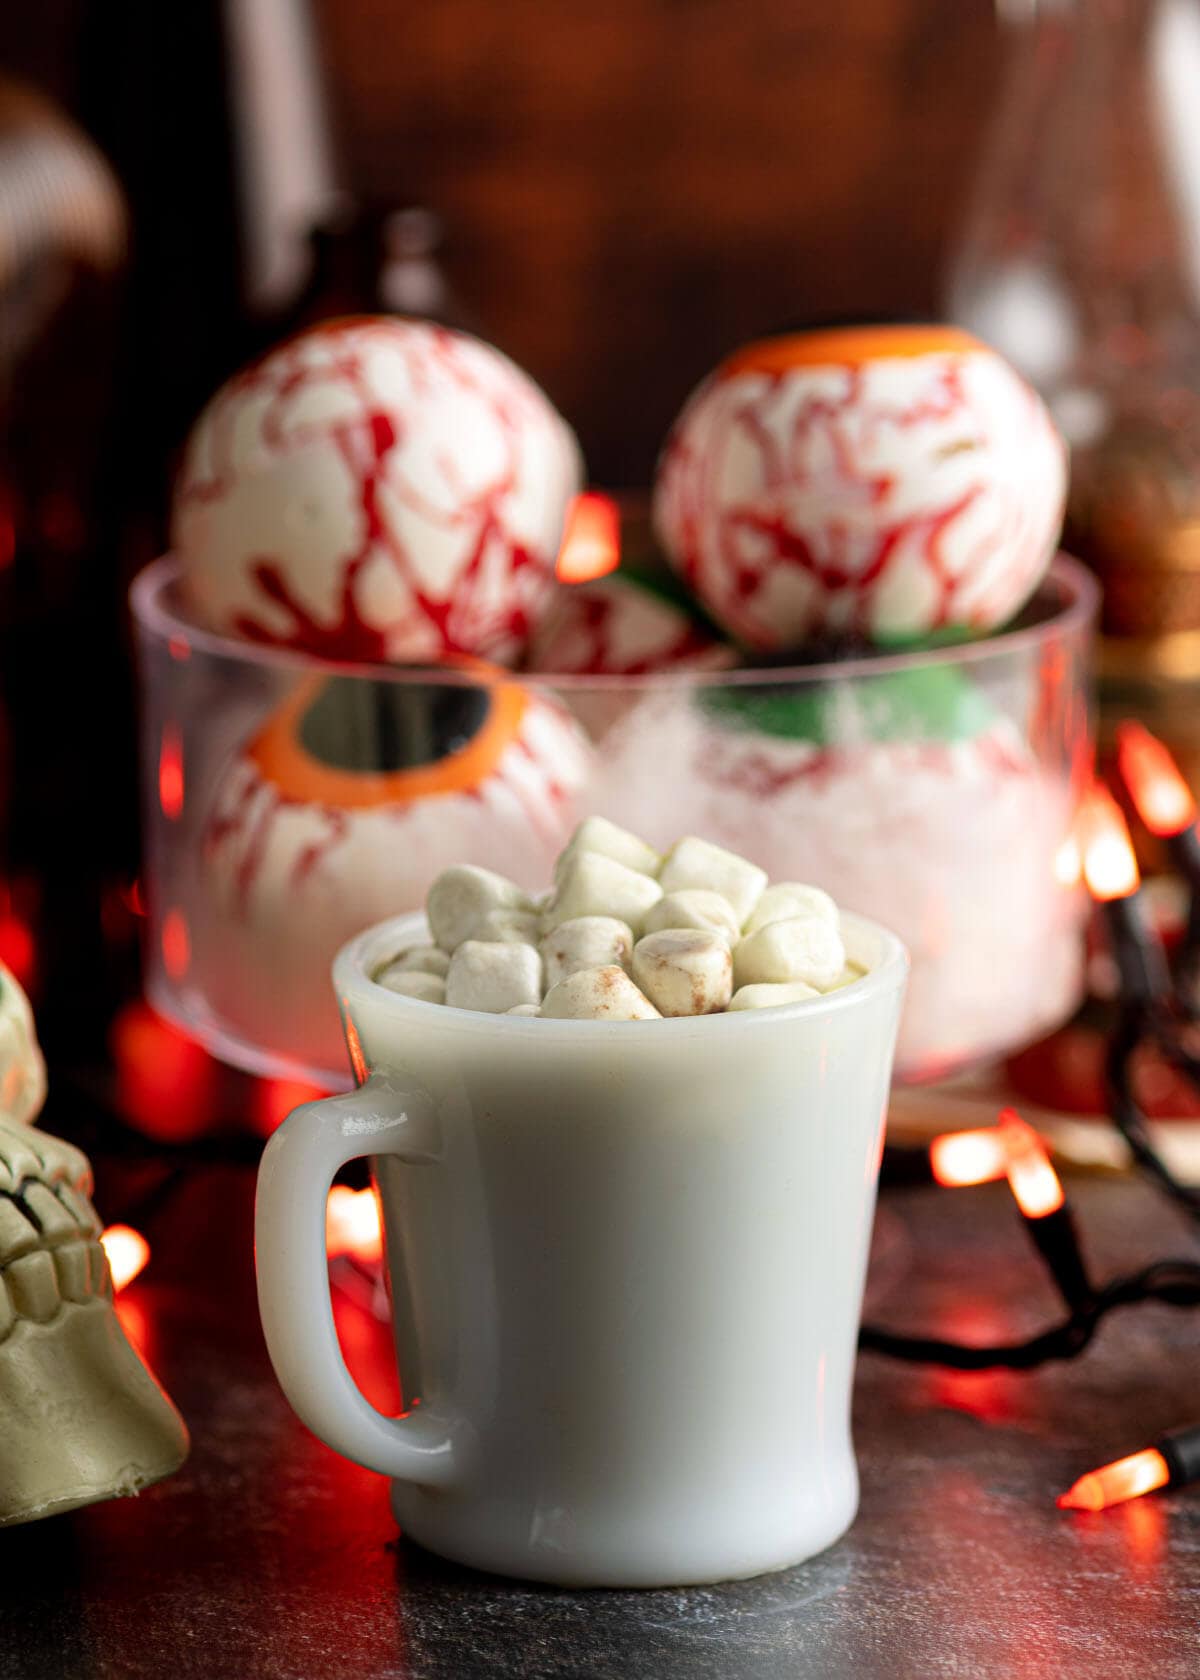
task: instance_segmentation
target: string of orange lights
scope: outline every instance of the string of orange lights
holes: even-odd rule
[[[1054,1168],[1037,1132],[1008,1109],[997,1126],[935,1138],[929,1153],[934,1180],[943,1185],[968,1185],[1007,1177],[1030,1237],[1070,1310],[1062,1321],[1022,1343],[971,1346],[932,1338],[904,1336],[873,1326],[864,1327],[860,1344],[875,1351],[967,1369],[1001,1366],[1028,1368],[1048,1360],[1073,1357],[1087,1345],[1104,1315],[1118,1308],[1153,1299],[1178,1307],[1200,1304],[1200,1261],[1169,1258],[1097,1288],[1090,1280],[1072,1214]],[[1180,1040],[1169,971],[1161,945],[1141,910],[1139,869],[1126,820],[1110,789],[1097,781],[1082,804],[1079,839],[1085,881],[1107,928],[1120,975],[1120,1000],[1106,1065],[1111,1118],[1125,1139],[1135,1164],[1195,1218],[1200,1221],[1200,1193],[1176,1179],[1157,1152],[1133,1089],[1132,1056],[1140,1044],[1152,1036],[1186,1076],[1200,1085],[1200,1060]],[[1153,833],[1180,838],[1187,829],[1189,854],[1200,860],[1195,803],[1165,748],[1139,725],[1124,725],[1120,734],[1120,762],[1136,806]]]
[[[1182,1075],[1200,1088],[1200,1063],[1180,1037],[1194,1011],[1169,973],[1165,952],[1142,910],[1140,873],[1128,825],[1112,793],[1098,782],[1084,808],[1083,877],[1105,922],[1121,980],[1116,1022],[1109,1039],[1105,1071],[1110,1116],[1127,1144],[1134,1162],[1194,1220],[1200,1222],[1200,1191],[1177,1180],[1155,1147],[1133,1087],[1133,1058],[1141,1043],[1151,1039]],[[1196,924],[1200,882],[1200,842],[1196,835],[1196,808],[1191,793],[1165,747],[1138,723],[1126,722],[1118,730],[1118,764],[1140,818],[1151,834],[1171,841],[1192,893],[1189,928]],[[1191,962],[1187,936],[1180,960]]]
[[[1120,724],[1116,735],[1118,768],[1145,830],[1163,843],[1174,865],[1190,889],[1190,904],[1184,939],[1176,961],[1175,1002],[1187,1016],[1196,1014],[1200,987],[1200,835],[1197,828],[1198,809],[1191,790],[1167,748],[1140,723],[1129,719]]]
[[[1085,1474],[1057,1499],[1059,1509],[1096,1512],[1161,1489],[1184,1486],[1200,1478],[1200,1427],[1191,1427],[1167,1432],[1153,1445]]]
[[[1200,1305],[1200,1262],[1184,1259],[1165,1259],[1096,1287],[1089,1277],[1066,1194],[1038,1132],[1010,1109],[1003,1110],[995,1127],[935,1138],[929,1149],[935,1181],[948,1186],[967,1186],[1006,1176],[1026,1231],[1069,1307],[1067,1317],[1024,1341],[992,1344],[966,1344],[933,1337],[904,1335],[871,1324],[861,1327],[860,1347],[911,1361],[941,1364],[955,1369],[978,1370],[998,1367],[1029,1369],[1046,1362],[1076,1357],[1091,1342],[1102,1319],[1117,1309],[1152,1300],[1180,1308]],[[966,1148],[955,1140],[970,1140]]]

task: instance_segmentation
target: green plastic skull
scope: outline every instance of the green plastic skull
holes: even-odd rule
[[[131,1494],[176,1470],[187,1456],[188,1438],[183,1421],[127,1339],[114,1308],[108,1261],[99,1240],[101,1225],[91,1201],[91,1167],[81,1151],[28,1125],[44,1096],[44,1069],[27,1000],[9,971],[1,971],[0,982],[0,1526],[23,1522],[119,1495]]]

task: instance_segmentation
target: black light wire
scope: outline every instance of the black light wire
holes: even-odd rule
[[[912,1362],[938,1364],[958,1370],[1010,1369],[1027,1371],[1047,1362],[1075,1358],[1090,1344],[1102,1319],[1117,1309],[1152,1301],[1176,1308],[1200,1307],[1200,1261],[1167,1257],[1099,1287],[1062,1320],[1023,1341],[972,1345],[938,1338],[904,1335],[867,1323],[860,1328],[859,1348]],[[1132,1087],[1132,1055],[1144,1041],[1154,1041],[1170,1062],[1195,1088],[1200,1089],[1200,1060],[1180,1042],[1178,1025],[1165,1009],[1136,1003],[1122,1006],[1107,1046],[1105,1073],[1110,1118],[1125,1142],[1139,1171],[1200,1226],[1200,1191],[1179,1182],[1152,1143],[1147,1118],[1137,1102]]]
[[[1138,1167],[1196,1223],[1200,1225],[1200,1190],[1180,1182],[1169,1169],[1151,1140],[1148,1123],[1132,1091],[1132,1056],[1146,1038],[1155,1043],[1172,1066],[1195,1088],[1200,1090],[1200,1061],[1181,1043],[1177,1025],[1165,1009],[1128,1004],[1122,1008],[1108,1046],[1105,1073],[1110,1115]]]

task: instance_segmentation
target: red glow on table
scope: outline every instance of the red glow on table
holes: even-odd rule
[[[1170,1469],[1164,1456],[1155,1448],[1147,1448],[1084,1475],[1056,1500],[1059,1508],[1099,1511],[1119,1503],[1136,1498],[1166,1485],[1170,1479]]]
[[[177,820],[183,812],[185,787],[182,740],[177,726],[168,723],[163,730],[159,756],[158,773],[159,802],[164,815],[169,820]]]
[[[1140,723],[1128,719],[1117,729],[1117,753],[1120,772],[1145,827],[1153,835],[1164,838],[1175,836],[1194,824],[1197,818],[1196,802],[1188,785],[1167,748]]]
[[[328,1196],[326,1219],[326,1245],[329,1256],[349,1254],[362,1261],[378,1261],[382,1254],[382,1235],[378,1204],[373,1191],[369,1189],[355,1191],[346,1186],[334,1185]]]
[[[1092,897],[1103,903],[1128,897],[1138,890],[1140,877],[1133,847],[1125,817],[1109,789],[1097,782],[1088,794],[1083,813],[1083,865],[1086,882]]]
[[[150,1257],[150,1247],[143,1235],[128,1225],[118,1224],[105,1228],[100,1239],[109,1263],[114,1292],[119,1293],[143,1270]]]
[[[930,1143],[930,1160],[933,1177],[938,1184],[948,1187],[964,1187],[996,1180],[1005,1176],[1007,1168],[1007,1153],[1003,1137],[996,1127],[941,1134]]]
[[[121,1114],[146,1135],[165,1142],[184,1142],[204,1134],[217,1116],[220,1075],[218,1065],[199,1044],[153,1011],[148,1004],[138,1001],[128,1004],[116,1015],[110,1033],[110,1047],[116,1073],[116,1100]]]
[[[262,1136],[269,1136],[293,1110],[302,1104],[328,1095],[328,1091],[304,1081],[281,1078],[265,1078],[258,1081],[253,1104],[255,1128]]]
[[[1006,1153],[1006,1171],[1012,1192],[1023,1215],[1032,1219],[1047,1217],[1062,1207],[1065,1198],[1061,1183],[1038,1132],[1010,1108],[1001,1113],[997,1129]]]
[[[168,912],[163,921],[161,936],[161,947],[164,966],[169,976],[174,980],[180,980],[188,972],[191,956],[191,943],[186,920],[181,910],[175,909]]]
[[[618,506],[611,497],[599,492],[585,492],[575,497],[568,510],[563,537],[556,565],[556,574],[560,582],[571,584],[593,581],[614,571],[620,565],[620,523]]]
[[[1126,1555],[1134,1580],[1154,1580],[1163,1566],[1167,1526],[1167,1509],[1160,1501],[1136,1499],[1125,1504],[1122,1513],[1122,1524]]]

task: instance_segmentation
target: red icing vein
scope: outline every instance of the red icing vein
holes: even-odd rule
[[[924,383],[907,402],[884,396],[867,384],[868,367],[851,363],[821,369],[822,382],[805,391],[789,369],[745,376],[742,392],[713,380],[693,398],[667,442],[657,495],[659,522],[680,572],[716,615],[753,646],[776,646],[825,629],[872,629],[874,598],[898,565],[927,572],[925,590],[912,578],[904,609],[919,619],[903,628],[927,631],[962,622],[986,628],[1010,611],[1046,556],[1035,534],[1038,515],[1015,510],[998,521],[994,503],[986,509],[993,526],[967,539],[960,533],[991,488],[982,465],[978,477],[957,478],[953,502],[938,499],[937,447],[969,455],[986,445],[958,356],[944,356],[923,372]],[[888,432],[905,432],[929,423],[941,428],[932,440],[926,505],[888,513],[901,488],[894,475],[872,464]],[[1026,390],[1032,448],[1046,449],[1047,423],[1036,395]],[[996,580],[965,609],[955,598],[991,568]],[[804,574],[813,588],[788,596],[779,594],[780,574]],[[793,621],[778,623],[780,601],[794,613]],[[947,552],[951,537],[959,544],[951,562]],[[784,422],[784,402],[796,404]]]
[[[559,425],[548,404],[514,372],[510,391],[499,368],[481,377],[456,335],[444,330],[358,323],[303,336],[236,377],[215,400],[201,425],[210,460],[191,459],[176,495],[177,513],[199,505],[211,508],[238,489],[240,468],[234,454],[234,432],[252,402],[260,402],[255,458],[244,470],[255,475],[269,473],[271,463],[330,446],[337,451],[353,490],[357,529],[354,547],[338,557],[330,572],[298,590],[287,552],[258,552],[243,562],[263,609],[241,609],[230,627],[249,640],[350,660],[437,656],[443,652],[512,654],[527,642],[532,619],[553,583],[553,554],[536,552],[511,526],[511,502],[520,485],[523,440],[533,428]],[[401,354],[415,394],[407,404],[417,424],[423,398],[445,408],[460,392],[465,420],[484,409],[489,444],[501,450],[496,471],[481,486],[465,483],[452,449],[439,449],[414,483],[402,449],[407,414],[381,410],[367,368],[377,350]],[[398,529],[404,514],[412,528],[457,538],[438,576],[416,566]],[[401,610],[363,602],[364,570],[379,563],[391,568],[400,581]],[[296,418],[301,400],[311,414],[314,399],[322,399],[320,418]],[[331,613],[313,610],[313,588],[336,609]]]

